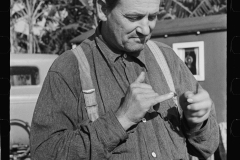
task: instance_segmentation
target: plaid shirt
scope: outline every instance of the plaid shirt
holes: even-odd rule
[[[31,128],[30,142],[32,159],[39,160],[45,160],[54,159],[58,160],[103,159],[128,160],[148,160],[152,159],[167,160],[187,160],[189,154],[202,158],[206,158],[212,155],[217,148],[219,143],[219,131],[213,104],[209,118],[203,123],[201,128],[198,127],[189,129],[186,125],[185,119],[181,120],[179,118],[178,112],[172,99],[163,102],[154,106],[145,116],[147,122],[141,122],[125,131],[117,119],[114,113],[120,106],[127,91],[128,86],[135,81],[141,71],[146,71],[145,83],[150,84],[154,90],[160,95],[171,92],[170,91],[164,76],[153,55],[147,46],[141,52],[139,55],[130,55],[117,51],[111,50],[101,38],[101,34],[97,31],[93,36],[83,42],[81,45],[88,59],[91,69],[91,74],[96,91],[100,117],[95,121],[91,123],[89,122],[85,108],[84,99],[82,94],[77,60],[71,51],[67,51],[60,56],[55,60],[48,73],[41,91],[34,113]],[[157,42],[165,57],[171,72],[178,97],[187,91],[195,91],[197,82],[186,66],[177,56],[170,47],[159,42]]]

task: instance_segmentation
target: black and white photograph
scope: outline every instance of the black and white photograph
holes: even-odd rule
[[[10,0],[10,86],[10,121],[9,160],[79,160],[83,159],[100,160],[110,159],[117,160],[148,160],[152,159],[165,160],[227,160],[227,81],[227,0]]]

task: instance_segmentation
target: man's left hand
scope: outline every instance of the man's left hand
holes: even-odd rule
[[[211,109],[212,103],[212,101],[207,91],[201,88],[199,88],[197,93],[193,93],[195,92],[188,91],[183,94],[183,98],[184,102],[182,103],[180,102],[182,108],[184,113],[184,115],[188,123],[189,127],[199,124],[203,122],[207,119],[208,119]]]

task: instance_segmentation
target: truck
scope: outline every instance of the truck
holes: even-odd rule
[[[31,122],[35,106],[40,92],[45,78],[49,69],[53,62],[59,55],[43,54],[10,54],[10,82],[11,86],[10,93],[10,159],[21,159],[28,156],[29,152],[29,139]]]

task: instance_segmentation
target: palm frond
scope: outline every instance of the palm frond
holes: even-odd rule
[[[173,0],[174,5],[173,9],[174,7],[174,11],[176,15],[178,18],[182,18],[189,17],[189,15],[193,14],[192,13],[188,8],[181,3],[176,0]]]
[[[214,6],[217,6],[221,4],[221,0],[202,0],[200,4],[196,7],[189,17],[198,17],[207,15],[213,10]]]
[[[170,17],[175,18],[173,17],[183,18],[187,17],[193,13],[189,10],[189,8],[185,6],[184,6],[182,2],[180,1],[182,0],[164,0],[164,1],[163,5],[165,10],[167,13],[167,17]]]
[[[165,17],[165,14],[167,17],[176,18],[197,17],[214,14],[217,14],[226,13],[226,6],[227,0],[164,0],[160,5],[164,7],[164,11],[159,13],[161,13],[161,15],[159,16],[161,19]]]

